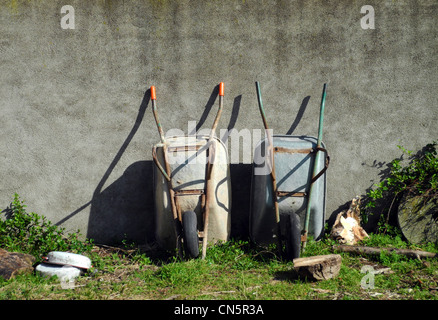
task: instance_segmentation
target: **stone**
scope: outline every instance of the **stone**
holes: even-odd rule
[[[424,242],[438,242],[438,196],[432,197],[421,195],[404,195],[398,207],[397,217],[399,226],[402,233],[407,240],[412,243],[417,244]]]
[[[8,280],[12,278],[16,275],[26,273],[33,273],[33,265],[37,259],[35,257],[29,254],[14,252],[10,252],[4,249],[0,249],[0,274],[4,279]]]

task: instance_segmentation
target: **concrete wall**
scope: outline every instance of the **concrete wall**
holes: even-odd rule
[[[210,128],[217,111],[217,83],[225,81],[225,107],[218,129],[262,129],[263,125],[258,111],[254,81],[260,81],[268,120],[275,134],[316,135],[322,84],[328,82],[324,131],[324,140],[330,152],[331,164],[328,173],[327,217],[331,215],[354,196],[364,194],[390,161],[401,154],[397,144],[415,151],[438,138],[437,71],[438,3],[433,0],[292,1],[214,0],[87,1],[83,0],[56,1],[0,0],[0,108],[1,112],[0,175],[0,205],[6,208],[16,192],[27,202],[28,208],[73,231],[79,228],[83,234],[102,242],[110,243],[125,238],[141,242],[153,240],[153,215],[151,146],[159,140],[152,114],[148,90],[151,85],[157,86],[158,105],[164,129],[179,128],[187,132],[188,121],[196,121],[199,128]],[[249,190],[251,167],[242,151],[240,163],[231,163],[233,187],[233,235],[245,236],[248,231]],[[375,12],[375,29],[362,29],[363,5],[372,5]],[[64,16],[64,26],[73,23],[60,11],[65,4],[74,7],[75,29],[62,29],[61,22]]]

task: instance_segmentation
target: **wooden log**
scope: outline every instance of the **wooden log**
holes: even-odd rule
[[[326,280],[335,277],[339,274],[342,259],[339,254],[331,254],[329,255],[322,255],[302,258],[298,258],[293,260],[294,268],[299,277],[303,278],[307,278],[309,280]]]
[[[36,259],[32,255],[21,253],[13,252],[9,252],[3,249],[0,249],[0,276],[7,280],[8,280],[18,274],[23,273],[29,273],[33,272],[33,264]]]
[[[332,247],[335,252],[338,251],[356,254],[379,255],[383,252],[390,253],[394,253],[406,256],[406,257],[415,259],[428,258],[438,258],[438,254],[430,252],[419,250],[388,248],[369,247],[361,246],[337,245]]]

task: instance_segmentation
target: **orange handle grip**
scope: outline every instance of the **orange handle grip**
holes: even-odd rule
[[[151,86],[150,90],[151,100],[156,100],[156,93],[155,86]]]
[[[224,83],[222,82],[220,82],[219,87],[219,96],[224,96]]]

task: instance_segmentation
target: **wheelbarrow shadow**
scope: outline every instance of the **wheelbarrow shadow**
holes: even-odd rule
[[[293,131],[294,132],[302,118],[307,107],[308,103],[310,99],[310,96],[307,96],[303,99],[296,117],[294,121],[289,129],[286,134],[287,135],[292,135]]]
[[[146,161],[139,161],[132,164],[124,171],[123,175],[103,190],[94,194],[91,203],[87,237],[93,239],[96,243],[109,244],[121,244],[124,240],[140,244],[145,244],[152,243],[154,238],[154,208],[152,184],[150,182],[152,178],[152,161],[148,160]]]
[[[94,191],[91,200],[72,212],[55,224],[60,225],[72,218],[90,206],[88,225],[86,237],[93,240],[96,244],[120,244],[124,240],[142,244],[147,243],[153,239],[154,215],[153,192],[151,183],[152,175],[152,161],[139,161],[132,164],[124,171],[123,175],[116,180],[110,185],[104,189],[103,188],[108,179],[138,130],[141,124],[150,100],[150,90],[146,90],[138,111],[137,117],[131,130],[101,179]]]
[[[150,182],[152,179],[152,161],[139,161],[132,164],[124,171],[123,175],[102,191],[102,189],[106,182],[136,133],[142,122],[148,105],[150,101],[150,90],[147,90],[144,95],[134,125],[94,191],[91,204],[88,226],[87,237],[93,239],[97,243],[120,243],[124,240],[142,244],[147,243],[152,241],[154,232],[154,209],[152,185]]]
[[[208,117],[209,114],[211,110],[214,105],[217,98],[219,94],[219,85],[216,85],[213,89],[213,90],[204,108],[204,110],[200,118],[198,123],[197,123],[195,128],[192,132],[188,132],[188,135],[194,135],[198,133],[198,132],[202,127]]]

